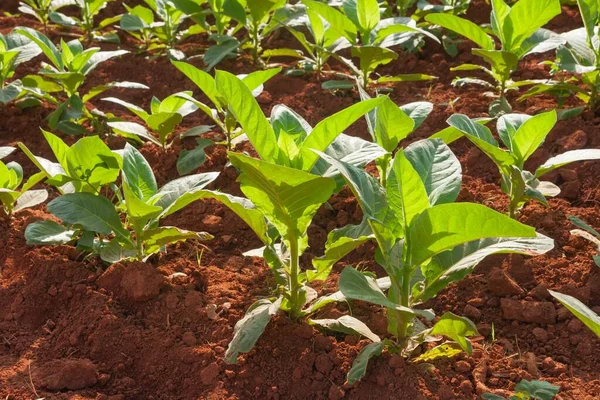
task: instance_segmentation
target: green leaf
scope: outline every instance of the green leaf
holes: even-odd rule
[[[451,203],[455,201],[459,194],[462,182],[462,169],[459,161],[449,147],[440,139],[426,139],[413,143],[404,150],[405,155],[419,175],[425,187],[431,205],[447,203]]]
[[[219,176],[219,172],[210,172],[187,176],[173,180],[163,186],[155,195],[152,200],[156,200],[155,204],[163,208],[163,212],[161,218],[169,215],[179,210],[191,202],[186,200],[188,195],[203,189],[212,182]]]
[[[24,27],[19,27],[14,30],[14,34],[15,33],[22,35],[28,38],[37,44],[42,51],[50,61],[58,70],[63,71],[63,64],[61,54],[59,51],[49,38],[41,33],[30,28]]]
[[[583,303],[574,297],[554,291],[549,290],[549,293],[588,327],[595,334],[600,338],[600,317]]]
[[[368,326],[361,321],[349,315],[345,315],[335,319],[313,319],[309,320],[310,323],[329,330],[346,334],[366,337],[374,342],[380,342],[380,338],[368,328]]]
[[[377,107],[367,114],[367,123],[372,134],[375,140],[382,148],[391,153],[396,149],[401,140],[405,139],[415,128],[415,122],[399,107],[389,98],[385,96],[385,100]],[[365,91],[359,87],[359,91],[362,99],[370,99]]]
[[[600,149],[582,149],[580,150],[574,150],[563,153],[549,159],[541,166],[536,170],[535,175],[538,178],[551,171],[573,162],[577,161],[600,160]]]
[[[369,100],[362,101],[332,115],[319,122],[313,129],[311,133],[302,144],[301,149],[301,161],[302,165],[301,169],[305,171],[310,171],[319,158],[319,155],[313,151],[315,150],[323,152],[340,134],[362,116],[372,110],[383,102],[385,98],[378,98]]]
[[[577,0],[577,2],[581,15],[588,39],[590,42],[595,35],[594,31],[598,22],[600,14],[600,5],[597,0]]]
[[[334,8],[326,4],[312,0],[302,0],[302,2],[310,9],[327,21],[330,25],[330,29],[334,30],[347,39],[351,43],[355,43],[357,38],[357,31],[356,27],[349,18]]]
[[[115,182],[119,175],[122,164],[122,158],[110,150],[106,144],[97,136],[90,136],[79,139],[74,145],[70,147],[66,153],[67,172],[70,177],[78,179],[83,184],[87,191],[97,191],[104,185]]]
[[[417,266],[422,264],[435,255],[464,243],[486,238],[519,237],[536,237],[534,229],[482,205],[469,203],[456,203],[454,204],[441,204],[428,209],[415,218],[409,228],[409,248],[412,265]]]
[[[360,59],[360,69],[364,75],[364,79],[368,79],[369,75],[380,65],[384,65],[389,63],[399,57],[397,53],[391,50],[385,48],[374,46],[351,47],[351,55]]]
[[[450,358],[459,354],[463,351],[458,344],[451,343],[444,343],[433,348],[429,350],[417,357],[412,360],[415,362],[429,362],[441,358]]]
[[[514,4],[505,20],[502,28],[506,42],[502,43],[505,50],[517,50],[526,39],[530,37],[533,33],[561,13],[561,5],[559,0],[520,0]]]
[[[435,14],[429,14],[424,19],[433,24],[439,25],[443,27],[467,38],[474,42],[482,48],[488,50],[494,49],[494,43],[491,37],[485,33],[483,29],[476,24],[466,19],[454,15],[437,13]]]
[[[473,322],[466,318],[458,316],[450,312],[446,312],[433,327],[430,333],[432,335],[442,335],[450,338],[460,345],[461,348],[470,355],[472,352],[472,346],[468,336],[474,336],[479,335],[476,327]]]
[[[130,237],[129,233],[123,226],[114,205],[107,198],[89,193],[73,193],[63,195],[50,202],[47,206],[48,211],[67,224],[76,225],[80,225],[83,229],[105,235],[109,235],[113,233],[122,240],[126,242],[130,242]]]
[[[281,72],[281,67],[277,67],[279,68],[274,68],[265,70],[255,71],[243,77],[242,80],[250,90],[252,93],[256,89],[260,87],[274,76]]]
[[[212,239],[212,236],[208,234],[189,231],[180,229],[176,227],[165,226],[146,230],[143,233],[143,238],[146,254],[152,254],[158,252],[163,247],[167,245],[189,240],[207,240]]]
[[[204,54],[203,59],[206,65],[206,70],[210,71],[213,68],[218,64],[224,59],[235,52],[240,46],[240,42],[234,38],[231,40],[227,40],[222,43],[210,47]]]
[[[548,134],[555,125],[557,121],[557,115],[555,110],[539,114],[528,119],[521,125],[512,137],[513,151],[521,162],[522,163],[532,155],[543,142]]]
[[[335,188],[335,180],[328,178],[324,178],[299,170],[268,163],[239,154],[230,152],[229,157],[232,164],[243,172],[239,179],[242,191],[277,229],[283,237],[299,237],[304,235],[314,215],[320,206],[329,199]]]
[[[238,122],[242,127],[259,156],[266,161],[272,162],[277,159],[278,150],[276,137],[272,128],[257,102],[250,90],[239,78],[227,72],[221,71],[216,71],[216,82],[220,92],[227,101],[228,107]]]
[[[192,172],[196,169],[203,164],[206,158],[205,152],[205,148],[215,143],[208,139],[197,139],[197,145],[194,149],[190,150],[184,149],[180,152],[176,167],[179,174],[184,175],[188,174]]]
[[[531,381],[523,380],[516,385],[515,386],[515,391],[517,394],[526,395],[532,398],[542,400],[552,400],[558,393],[561,387],[557,386],[554,386],[549,383],[544,381],[534,380]]]
[[[127,183],[125,181],[122,186],[125,205],[127,209],[127,215],[133,226],[143,226],[151,219],[159,214],[162,210],[162,208],[145,202],[132,192]]]
[[[125,180],[129,187],[136,195],[136,196],[145,201],[152,197],[158,190],[155,177],[151,167],[149,164],[139,151],[129,144],[127,143],[125,146],[123,154],[123,173]]]
[[[513,71],[517,68],[518,56],[512,52],[496,50],[474,49],[473,48],[472,53],[482,58],[491,65],[494,73],[503,79],[508,79]],[[498,76],[493,77],[498,80]]]
[[[219,100],[219,93],[216,84],[215,79],[207,73],[185,62],[175,61],[171,60],[171,63],[188,78],[210,99],[213,104],[220,107],[222,106]]]
[[[350,370],[347,376],[347,380],[349,384],[353,384],[365,376],[368,363],[371,358],[381,355],[384,347],[384,342],[375,342],[371,343],[363,348],[354,361]]]
[[[28,224],[25,230],[25,238],[28,245],[59,245],[69,243],[73,238],[75,231],[70,230],[54,221],[48,220],[38,221]]]
[[[341,228],[332,230],[327,237],[327,241],[325,245],[325,252],[323,256],[314,258],[312,262],[315,270],[307,270],[307,276],[309,281],[318,280],[325,280],[329,275],[334,264],[350,252],[369,240],[374,239],[371,229],[367,221],[363,219],[360,225],[347,225]]]
[[[243,318],[237,322],[234,328],[233,339],[229,344],[223,360],[228,364],[237,364],[238,353],[247,353],[253,348],[256,342],[270,321],[272,316],[275,315],[281,306],[282,298],[280,297],[273,303],[267,299],[262,299],[254,303],[248,310]]]
[[[15,206],[13,211],[16,212],[21,210],[27,208],[33,207],[42,203],[48,199],[48,193],[46,189],[33,190],[29,190],[23,189],[16,201]]]
[[[369,32],[376,27],[380,20],[379,5],[377,0],[358,0],[357,3],[357,18],[362,31],[365,32]]]

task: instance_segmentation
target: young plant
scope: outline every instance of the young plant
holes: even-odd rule
[[[461,185],[460,166],[456,160],[446,165],[442,162],[451,151],[441,140],[423,140],[397,152],[388,175],[385,189],[373,176],[360,169],[320,153],[322,157],[341,173],[358,201],[364,215],[361,225],[351,225],[329,233],[325,255],[314,262],[316,269],[308,272],[309,278],[322,279],[334,263],[366,241],[374,240],[377,244],[376,261],[383,267],[386,277],[376,280],[371,273],[362,273],[348,265],[342,272],[339,281],[340,293],[347,299],[364,301],[384,308],[387,312],[389,337],[383,340],[373,333],[361,322],[350,316],[345,316],[337,320],[312,320],[314,324],[330,329],[348,332],[348,328],[360,326],[361,330],[353,329],[374,341],[357,356],[348,375],[348,383],[352,384],[364,376],[369,359],[380,354],[384,349],[407,356],[419,345],[434,340],[436,336],[446,336],[454,342],[442,344],[424,353],[417,360],[430,360],[438,357],[455,355],[462,350],[470,353],[472,348],[468,336],[478,335],[474,324],[467,319],[446,312],[431,328],[427,328],[417,316],[430,320],[434,318],[433,311],[415,308],[436,296],[439,291],[468,275],[480,261],[489,255],[499,253],[543,254],[553,248],[553,240],[535,233],[534,228],[524,225],[482,205],[469,203],[453,203]]]
[[[186,100],[195,105],[209,117],[222,132],[225,138],[220,144],[225,144],[228,150],[233,150],[236,140],[241,137],[244,133],[235,117],[229,107],[228,101],[222,93],[222,89],[215,79],[207,73],[185,62],[172,61],[173,65],[194,83],[213,104],[213,108],[191,97],[191,93],[187,94],[180,94],[181,98]],[[261,71],[256,71],[246,75],[238,75],[237,78],[246,85],[251,94],[252,100],[262,92],[264,83],[280,72],[282,68],[277,68]],[[206,127],[207,130],[212,127]]]
[[[14,212],[27,208],[35,206],[45,201],[48,197],[48,193],[45,189],[35,190],[29,190],[35,185],[41,181],[45,175],[41,173],[34,174],[19,188],[23,182],[23,169],[17,162],[10,162],[6,164],[0,161],[0,203],[2,203],[2,213],[5,218],[11,218]],[[13,152],[15,149],[11,147],[0,147],[0,159]]]
[[[495,91],[492,95],[497,98],[490,104],[490,114],[495,115],[510,112],[512,108],[506,98],[506,92],[526,84],[531,84],[532,81],[513,82],[510,77],[517,68],[519,60],[530,54],[548,51],[556,47],[559,43],[550,39],[556,35],[540,28],[561,12],[560,0],[520,0],[511,7],[502,0],[492,0],[492,11],[490,17],[492,38],[485,29],[466,19],[450,14],[436,13],[427,15],[425,19],[429,22],[454,32],[471,40],[481,48],[471,50],[473,54],[483,59],[490,67],[488,68],[474,64],[463,64],[450,70],[457,71],[482,71],[491,77],[493,83],[473,77],[455,79],[454,84],[460,86],[464,84],[477,84]],[[499,50],[494,41],[494,36],[501,44]]]
[[[118,201],[116,207],[111,199],[99,194],[80,192],[65,194],[50,202],[47,206],[48,211],[62,221],[62,225],[48,220],[36,222],[26,226],[25,237],[28,244],[46,245],[63,244],[77,241],[77,247],[98,254],[105,262],[112,263],[127,259],[145,260],[151,255],[164,250],[167,245],[188,240],[206,240],[213,237],[203,232],[195,232],[183,230],[172,226],[160,226],[161,219],[190,204],[189,197],[192,192],[201,190],[218,176],[218,173],[199,174],[175,180],[158,189],[154,175],[150,166],[140,153],[133,146],[127,145],[122,152],[122,185],[120,189],[112,186]],[[80,153],[80,157],[86,154]]]
[[[14,76],[17,66],[32,59],[41,53],[37,45],[26,38],[14,32],[5,36],[0,33],[0,104],[5,105],[19,98],[24,94],[24,90],[22,81],[18,79],[10,81]]]
[[[307,278],[300,266],[300,257],[308,245],[307,231],[318,208],[330,198],[336,186],[334,179],[321,177],[296,169],[280,166],[234,153],[229,153],[229,158],[232,164],[242,172],[239,178],[242,192],[254,205],[258,212],[258,216],[250,218],[246,209],[231,209],[246,221],[265,245],[262,251],[264,259],[272,270],[278,287],[276,295],[272,298],[259,300],[250,307],[243,319],[236,323],[234,330],[234,336],[228,347],[225,357],[226,363],[236,363],[238,354],[250,351],[274,314],[281,310],[285,311],[291,319],[298,320],[307,314],[303,308],[314,299],[314,290],[306,285]]]
[[[526,381],[528,380],[523,380],[516,384],[513,393],[509,398],[489,393],[485,393],[480,397],[484,400],[553,400],[560,390],[560,386],[554,386],[548,382],[538,380]]]
[[[60,8],[75,4],[75,0],[23,0],[19,2],[20,7],[18,9],[21,13],[30,15],[36,18],[39,22],[43,24],[45,33],[48,34],[48,26],[50,19],[50,13],[58,11]]]
[[[98,194],[105,190],[116,182],[122,165],[122,157],[114,152],[97,136],[83,137],[70,147],[59,137],[49,132],[42,130],[43,134],[58,162],[53,162],[35,155],[22,143],[18,143],[19,147],[40,170],[47,179],[45,183],[56,187],[61,194],[79,192]]]
[[[176,49],[175,46],[182,41],[192,36],[200,33],[204,31],[202,27],[196,24],[187,29],[182,29],[182,24],[186,21],[188,17],[184,12],[180,11],[172,1],[166,0],[144,0],[148,7],[138,5],[132,8],[124,4],[128,12],[122,16],[120,23],[120,27],[142,43],[144,51],[166,50],[170,57],[177,60],[184,59],[185,55],[181,51]],[[155,21],[155,13],[158,17],[159,21]]]
[[[54,10],[49,13],[49,17],[51,21],[59,25],[70,28],[79,28],[83,34],[81,39],[89,43],[93,41],[112,43],[119,44],[119,36],[113,31],[104,34],[100,33],[101,30],[114,24],[120,20],[121,15],[110,17],[103,20],[96,26],[93,20],[107,4],[114,0],[72,0],[68,5],[75,4],[79,9],[79,17],[68,16]]]
[[[535,85],[521,97],[525,98],[542,93],[547,93],[557,96],[559,100],[559,107],[565,98],[573,94],[585,103],[590,110],[597,111],[600,106],[600,98],[598,94],[600,89],[600,45],[597,39],[597,34],[600,24],[600,15],[597,2],[593,0],[577,0],[584,27],[560,34],[560,38],[564,41],[556,48],[556,60],[545,62],[551,66],[551,73],[567,73],[576,75],[566,80],[555,80],[547,81]]]
[[[541,145],[556,123],[557,119],[556,111],[552,110],[535,116],[530,116],[523,114],[505,114],[498,119],[497,128],[500,138],[506,149],[502,149],[492,135],[490,130],[461,114],[454,114],[447,121],[454,130],[446,130],[433,136],[442,138],[447,144],[459,138],[464,135],[489,157],[494,161],[502,177],[501,188],[510,198],[508,213],[511,218],[516,218],[526,202],[532,200],[548,205],[546,197],[552,197],[560,194],[560,189],[550,182],[539,180],[542,176],[551,171],[575,161],[595,160],[600,158],[600,149],[587,149],[568,151],[564,153],[550,158],[533,173],[524,169],[525,162]]]
[[[115,132],[125,137],[135,139],[139,138],[150,141],[160,146],[166,151],[170,142],[169,140],[175,129],[182,121],[184,117],[196,111],[197,107],[191,102],[181,97],[183,96],[190,97],[193,92],[181,92],[169,96],[162,101],[153,96],[151,102],[150,113],[137,106],[119,99],[111,97],[102,99],[102,100],[118,104],[124,107],[141,119],[152,131],[154,135],[149,134],[145,127],[139,124],[132,122],[109,122],[107,125],[111,127]]]
[[[343,0],[342,5],[343,13],[335,8],[324,3],[312,0],[302,0],[308,10],[321,17],[330,24],[329,29],[341,34],[352,45],[351,56],[359,59],[358,66],[351,60],[335,54],[334,56],[348,67],[352,73],[349,78],[356,81],[357,85],[364,88],[372,83],[414,81],[435,79],[434,77],[423,74],[402,74],[392,77],[383,77],[373,80],[371,76],[378,66],[387,64],[398,58],[398,54],[388,48],[395,45],[401,45],[414,40],[415,34],[427,36],[438,42],[438,39],[431,34],[417,27],[415,21],[409,18],[389,18],[381,19],[379,5],[376,0],[365,0],[357,2],[352,0]],[[342,88],[350,86],[348,81],[328,81],[323,84],[325,88]]]
[[[51,64],[42,63],[42,68],[39,76],[28,76],[23,79],[30,94],[40,99],[48,101],[58,108],[48,116],[50,129],[57,129],[67,134],[80,135],[89,133],[81,124],[89,122],[97,133],[104,133],[103,113],[98,110],[90,111],[86,105],[91,100],[100,94],[112,88],[149,89],[144,85],[132,82],[112,82],[94,87],[83,95],[78,92],[86,78],[97,66],[106,61],[128,53],[124,50],[110,51],[100,51],[100,47],[95,47],[84,50],[82,44],[76,40],[68,42],[61,41],[60,50],[44,35],[30,28],[20,27],[14,31],[33,41],[45,55]]]

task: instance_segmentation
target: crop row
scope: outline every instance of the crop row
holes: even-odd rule
[[[202,199],[218,200],[240,217],[264,245],[245,254],[262,257],[273,273],[277,288],[271,297],[256,301],[237,324],[224,361],[231,363],[253,347],[273,315],[283,310],[292,320],[306,319],[325,329],[364,336],[372,341],[357,357],[347,377],[350,384],[364,376],[369,359],[386,350],[408,356],[421,344],[447,339],[415,359],[428,360],[473,350],[469,338],[478,334],[471,320],[448,312],[436,318],[432,310],[420,307],[448,285],[465,277],[488,255],[502,253],[541,255],[553,249],[554,241],[517,220],[522,207],[531,200],[547,204],[561,189],[542,178],[546,174],[571,162],[600,159],[600,149],[572,150],[550,158],[534,171],[525,170],[525,163],[542,144],[559,119],[573,117],[586,107],[597,108],[600,10],[594,0],[578,0],[584,27],[561,34],[541,28],[562,11],[558,0],[520,0],[511,7],[501,0],[493,0],[489,26],[481,27],[460,16],[467,11],[469,0],[443,1],[441,6],[419,1],[415,15],[407,16],[415,1],[379,4],[376,0],[348,0],[326,3],[310,0],[295,4],[272,0],[146,0],[147,6],[125,7],[127,13],[93,24],[108,0],[25,0],[20,10],[39,19],[48,33],[50,23],[76,28],[82,37],[56,45],[43,33],[23,26],[0,38],[0,102],[25,109],[44,103],[53,108],[43,134],[57,161],[51,161],[33,154],[23,142],[17,145],[40,171],[25,180],[19,164],[0,162],[0,199],[7,219],[16,211],[43,203],[50,197],[40,183],[53,187],[60,195],[47,204],[47,210],[57,219],[33,222],[25,229],[28,245],[69,244],[109,264],[132,259],[141,261],[179,241],[212,239],[210,233],[188,231],[161,223],[164,218]],[[446,129],[404,147],[402,142],[422,124],[434,107],[430,102],[418,102],[397,106],[385,93],[389,83],[435,78],[420,74],[378,76],[376,69],[400,57],[391,47],[413,52],[426,44],[425,38],[443,43],[448,53],[455,53],[462,36],[479,46],[472,51],[488,65],[462,64],[455,71],[482,71],[488,79],[460,77],[453,84],[480,84],[491,91],[490,118],[474,118],[461,114],[451,115]],[[99,64],[127,53],[83,46],[96,41],[115,42],[119,36],[109,29],[116,25],[139,41],[140,51],[165,56],[201,91],[208,102],[198,101],[191,91],[175,93],[161,100],[153,96],[149,110],[114,97],[102,98],[129,110],[141,123],[122,120],[95,107],[97,98],[110,88],[149,89],[136,82],[110,82],[81,93],[80,88]],[[332,90],[358,89],[361,101],[320,121],[313,127],[288,105],[275,105],[267,118],[255,98],[262,92],[264,83],[279,73],[332,75],[322,86]],[[448,145],[464,136],[496,163],[509,204],[505,215],[480,204],[456,202],[462,183],[462,167]],[[308,245],[308,229],[318,209],[345,186],[351,189],[363,213],[362,222],[330,231],[323,255],[314,259],[310,269],[301,269],[300,260]],[[166,150],[185,116],[198,111],[206,114],[215,125],[194,127],[182,135],[197,138],[197,149],[181,151],[176,167],[182,176],[158,188],[152,168],[135,146],[148,141]],[[230,163],[238,170],[243,198],[207,188],[219,172],[192,174],[204,160],[204,148],[214,143],[199,136],[214,129],[222,135]],[[384,308],[388,319],[388,334],[383,339],[350,314],[336,319],[311,319],[326,304],[358,299]],[[366,242],[376,243],[375,259],[387,275],[377,279],[373,273],[346,266],[339,277],[339,292],[321,297],[310,284],[327,279],[334,264]],[[562,101],[573,93],[587,105],[578,108],[552,110],[532,116],[513,112],[505,93],[529,86],[522,98],[550,92]],[[556,60],[548,61],[557,79],[516,81],[510,79],[522,57],[555,50]],[[186,56],[175,46],[184,39],[202,32],[216,43],[203,54],[204,71],[184,61]],[[220,61],[249,50],[260,69],[245,76],[217,70],[209,73]],[[600,318],[573,297],[550,292],[599,336]],[[263,49],[263,43],[278,29],[287,29],[305,50]],[[14,79],[16,67],[41,55],[45,58],[38,74]],[[366,118],[370,142],[342,133],[360,118]],[[123,150],[112,151],[100,138],[108,134],[123,136],[129,142]],[[598,242],[600,234],[580,220],[572,218],[582,236]],[[286,69],[269,63],[276,57],[298,57],[298,64]],[[235,152],[235,144],[248,140],[259,158]],[[81,136],[71,147],[52,131]],[[326,63],[333,57],[350,72],[333,72]],[[59,13],[62,7],[78,5],[79,18]],[[363,170],[368,163],[377,165],[377,177]],[[1,147],[0,159],[18,149]]]

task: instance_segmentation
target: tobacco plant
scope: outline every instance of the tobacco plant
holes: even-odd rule
[[[168,148],[169,140],[177,126],[182,122],[183,118],[197,110],[196,106],[181,96],[191,96],[192,92],[182,92],[168,96],[162,101],[153,96],[149,113],[140,107],[116,98],[111,97],[102,99],[103,100],[120,105],[128,109],[132,113],[144,121],[154,134],[150,134],[143,125],[133,122],[126,122],[116,121],[108,122],[108,124],[114,131],[123,136],[131,138],[140,138],[144,140],[150,141],[160,146],[165,150]]]
[[[204,31],[199,25],[195,24],[186,29],[182,29],[182,24],[187,21],[188,16],[184,12],[180,11],[172,1],[166,0],[144,0],[148,7],[139,5],[132,8],[124,4],[128,12],[122,16],[119,26],[143,44],[142,50],[147,51],[151,51],[165,49],[171,58],[180,60],[186,58],[183,53],[175,48],[178,43],[192,36],[200,33]],[[157,22],[155,19],[154,14],[159,17]]]
[[[556,60],[545,62],[551,66],[551,73],[558,73],[564,72],[575,75],[569,79],[544,81],[533,86],[522,98],[525,98],[542,93],[547,93],[557,96],[561,104],[563,99],[573,94],[584,102],[593,111],[597,111],[600,104],[598,93],[600,89],[600,47],[597,34],[600,23],[600,14],[597,2],[593,0],[576,0],[583,20],[584,27],[560,34],[563,43],[556,49]]]
[[[449,337],[453,342],[439,345],[421,355],[418,360],[430,360],[438,357],[455,355],[462,350],[470,353],[472,348],[468,336],[478,335],[474,324],[467,319],[446,312],[430,329],[417,317],[433,320],[433,311],[417,308],[451,283],[462,279],[486,256],[497,253],[517,253],[533,255],[545,253],[553,247],[553,240],[535,233],[534,228],[524,225],[482,205],[469,203],[453,203],[457,194],[456,187],[461,187],[460,166],[456,160],[443,167],[440,162],[450,150],[441,140],[423,140],[397,152],[387,178],[387,187],[382,187],[375,178],[360,169],[321,153],[322,157],[340,172],[357,199],[364,215],[361,225],[351,225],[329,233],[325,254],[309,276],[321,278],[330,266],[364,242],[372,240],[377,243],[376,261],[383,267],[386,277],[376,280],[371,273],[363,273],[349,266],[342,271],[339,282],[341,294],[348,299],[364,301],[384,308],[387,312],[389,337],[382,340],[358,320],[348,315],[336,320],[312,320],[314,324],[342,332],[355,331],[374,341],[360,352],[348,374],[348,382],[352,384],[364,376],[369,359],[380,354],[385,349],[409,356],[415,348],[440,336]]]
[[[540,181],[541,177],[553,170],[573,162],[600,159],[600,149],[586,149],[569,151],[550,158],[532,173],[526,170],[524,166],[529,157],[541,146],[545,139],[556,123],[557,119],[557,112],[553,110],[533,116],[522,114],[505,114],[498,119],[497,128],[500,138],[506,149],[502,149],[488,128],[479,124],[462,114],[454,114],[447,121],[454,130],[435,135],[448,143],[464,135],[489,157],[494,161],[502,177],[501,188],[510,198],[508,213],[511,218],[516,218],[526,202],[532,200],[548,205],[546,197],[552,197],[560,194],[560,188],[550,182]]]
[[[490,393],[485,393],[480,397],[484,400],[553,400],[560,390],[560,386],[555,386],[546,381],[534,380],[529,381],[527,380],[523,380],[515,385],[513,394],[508,398]]]
[[[19,79],[11,80],[14,76],[16,68],[21,64],[32,59],[41,53],[37,45],[26,38],[13,31],[5,36],[0,33],[0,104],[5,105],[21,97],[24,93],[22,81]]]
[[[54,10],[49,13],[49,17],[51,21],[59,25],[70,28],[79,28],[83,34],[81,39],[89,43],[95,41],[113,43],[119,43],[119,36],[113,31],[103,34],[99,31],[116,23],[120,20],[121,15],[110,17],[103,20],[96,26],[94,19],[107,4],[114,0],[73,0],[70,4],[76,5],[79,9],[79,16],[77,17],[66,15]]]
[[[520,0],[510,7],[502,0],[491,0],[492,10],[490,17],[492,37],[485,29],[466,19],[454,15],[438,13],[426,15],[425,19],[429,22],[454,32],[471,40],[480,47],[472,50],[473,54],[482,58],[489,68],[474,64],[463,64],[450,70],[457,71],[482,71],[491,78],[492,83],[475,77],[459,78],[455,79],[454,84],[460,86],[464,84],[477,84],[494,91],[493,95],[496,99],[490,104],[490,115],[496,115],[508,112],[512,109],[506,98],[507,91],[515,89],[535,82],[531,81],[516,82],[510,79],[517,68],[519,60],[530,54],[548,51],[556,47],[560,43],[552,39],[556,34],[540,28],[561,12],[560,2],[556,0]],[[497,48],[494,38],[498,40],[501,46]]]
[[[383,77],[373,80],[372,75],[378,66],[387,64],[398,58],[398,54],[388,48],[413,40],[415,34],[425,35],[436,41],[439,40],[428,32],[418,28],[415,21],[409,18],[381,18],[379,6],[376,0],[368,0],[357,2],[349,0],[342,1],[342,12],[327,4],[311,0],[303,0],[302,3],[306,5],[308,11],[320,16],[330,25],[329,29],[341,35],[352,45],[351,56],[359,59],[358,66],[351,60],[336,54],[332,54],[349,68],[351,72],[347,77],[355,81],[358,86],[365,87],[372,83],[430,80],[435,77],[423,74],[402,74],[391,77]],[[344,88],[349,86],[349,81],[328,81],[323,84],[325,88]]]
[[[88,121],[96,132],[103,133],[104,129],[103,114],[98,110],[90,111],[85,105],[100,94],[112,88],[148,89],[147,85],[131,82],[112,82],[94,87],[85,94],[80,94],[79,90],[86,78],[97,66],[106,61],[128,53],[124,50],[110,51],[100,51],[99,47],[84,49],[81,43],[76,40],[65,42],[61,40],[60,51],[45,35],[30,28],[20,27],[14,31],[28,38],[37,45],[51,64],[43,63],[38,76],[28,76],[23,79],[30,95],[49,102],[58,108],[48,116],[50,128],[59,130],[67,134],[80,135],[88,133],[82,124]]]
[[[2,212],[4,217],[11,218],[14,212],[27,208],[35,206],[45,201],[48,197],[48,193],[45,189],[31,190],[31,188],[41,181],[45,175],[41,173],[34,174],[23,184],[23,170],[20,164],[14,162],[4,163],[0,160],[0,203],[2,203]],[[0,147],[0,159],[12,153],[16,149],[12,147]]]
[[[193,175],[170,182],[158,190],[154,175],[150,166],[141,154],[133,146],[127,145],[122,153],[121,187],[112,186],[117,205],[113,204],[113,200],[99,193],[79,192],[65,194],[48,203],[47,208],[49,212],[62,221],[62,225],[50,220],[36,222],[27,226],[25,234],[28,244],[47,245],[62,244],[76,241],[79,248],[98,254],[105,262],[112,263],[126,259],[146,260],[148,256],[164,250],[166,246],[178,242],[190,240],[206,240],[213,237],[205,233],[183,230],[173,226],[160,226],[160,220],[190,204],[189,197],[190,193],[201,190],[218,176],[218,173],[212,173]],[[86,157],[86,153],[77,149],[74,153],[77,158]]]
[[[18,9],[21,13],[30,15],[36,18],[39,22],[43,24],[45,33],[48,34],[48,26],[50,19],[50,13],[55,12],[64,7],[75,4],[75,0],[23,0],[19,2],[19,7]]]

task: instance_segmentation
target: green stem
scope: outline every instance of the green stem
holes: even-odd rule
[[[290,298],[290,315],[291,319],[296,320],[300,317],[300,315],[302,304],[300,304],[300,292],[301,286],[299,280],[299,246],[298,241],[294,237],[290,242],[290,274],[289,278]]]

